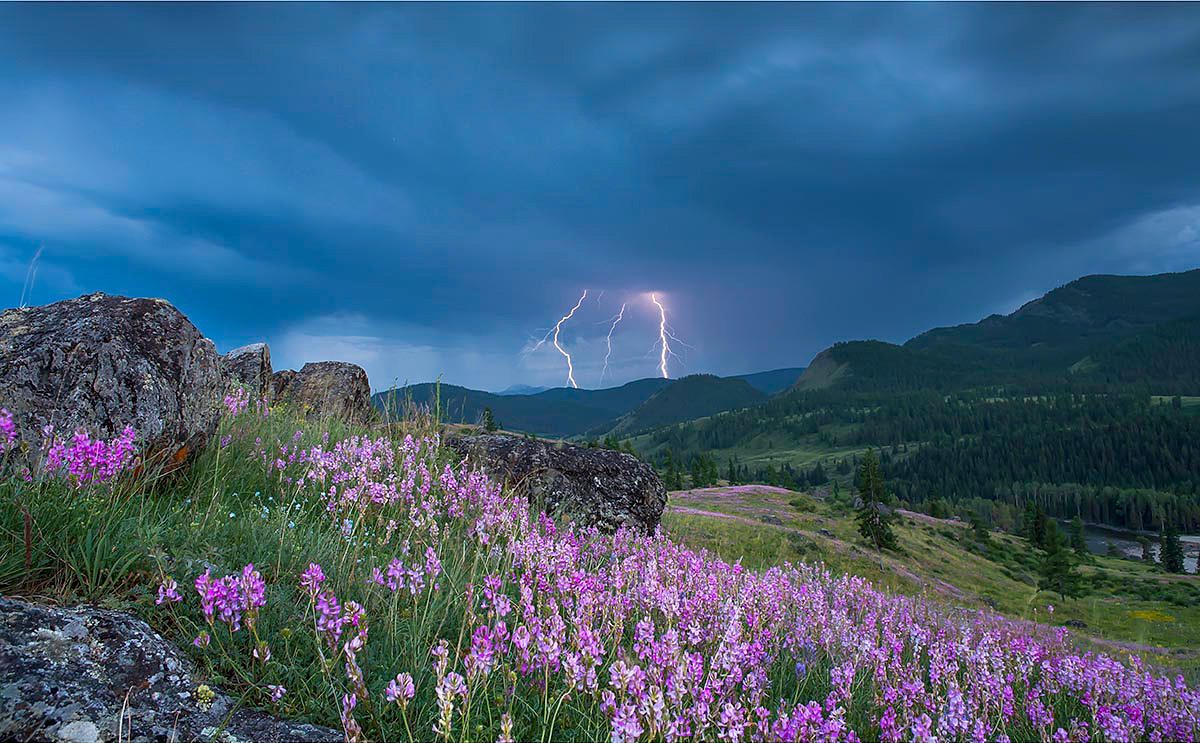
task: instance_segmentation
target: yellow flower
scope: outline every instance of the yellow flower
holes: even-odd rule
[[[200,711],[207,711],[211,706],[216,696],[209,686],[202,684],[197,687],[196,693],[197,707]]]
[[[1129,613],[1132,618],[1150,622],[1154,622],[1167,623],[1176,621],[1174,617],[1154,610],[1140,610]]]

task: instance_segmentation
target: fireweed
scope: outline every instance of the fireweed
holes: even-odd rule
[[[269,585],[253,564],[220,579],[205,570],[181,603],[175,580],[165,578],[158,591],[162,607],[215,666],[257,692],[262,703],[280,703],[307,686],[309,716],[341,724],[347,740],[559,739],[774,741],[812,740],[973,741],[1191,740],[1200,735],[1200,692],[1146,670],[1135,657],[1123,663],[1104,655],[1078,653],[1064,631],[879,592],[859,577],[836,577],[820,566],[790,564],[755,573],[664,537],[565,528],[476,472],[446,464],[436,437],[391,439],[359,436],[313,444],[299,432],[268,446],[259,438],[251,455],[277,485],[281,554],[287,519],[307,519],[311,537],[331,546],[329,559],[294,572],[268,572]],[[272,612],[283,639],[272,647],[258,634],[260,612]]]

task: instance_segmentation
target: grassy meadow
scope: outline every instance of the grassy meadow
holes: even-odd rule
[[[817,497],[746,486],[728,491],[674,493],[661,532],[653,537],[622,531],[608,536],[542,515],[539,508],[459,464],[439,446],[437,421],[421,416],[371,427],[300,421],[285,410],[250,410],[234,396],[213,445],[174,474],[148,472],[124,460],[109,463],[111,476],[91,477],[86,458],[96,452],[95,441],[59,452],[63,467],[24,469],[36,452],[10,450],[0,480],[0,594],[49,603],[91,602],[137,613],[197,661],[200,684],[216,684],[243,704],[342,730],[347,740],[1124,740],[1197,736],[1200,693],[1165,674],[1149,644],[1178,647],[1194,642],[1195,612],[1168,602],[1157,594],[1138,604],[1120,596],[1140,575],[1166,594],[1195,596],[1145,567],[1098,560],[1111,585],[1112,607],[1090,600],[1062,603],[1029,587],[1017,546],[996,535],[990,546],[971,547],[959,525],[912,517],[901,529],[901,552],[881,559],[859,545],[845,506]],[[1058,626],[1063,618],[1082,617],[1097,633],[1075,635]],[[1154,667],[1129,659],[1131,643]],[[1138,694],[1142,713],[1119,706]],[[980,609],[989,600],[1010,620]],[[1195,677],[1187,655],[1174,665]]]

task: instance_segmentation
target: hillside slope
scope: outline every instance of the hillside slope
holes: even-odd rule
[[[679,379],[657,391],[639,406],[621,417],[603,432],[619,437],[672,423],[704,417],[720,412],[751,406],[766,400],[767,395],[753,387],[744,379],[727,378],[698,374]]]
[[[1192,679],[1200,676],[1200,578],[1165,574],[1149,563],[1091,554],[1082,568],[1084,596],[1069,599],[1036,589],[1037,555],[1023,539],[994,531],[982,542],[964,523],[903,511],[896,529],[901,550],[884,552],[882,559],[858,533],[853,513],[843,500],[829,497],[824,490],[806,494],[766,486],[740,485],[671,492],[663,520],[663,530],[674,539],[693,547],[705,547],[754,569],[789,563],[820,561],[835,571],[863,576],[898,593],[929,596],[954,605],[994,609],[1015,619],[1063,624],[1069,621],[1083,625],[1072,632],[1081,643],[1098,648],[1121,648],[1155,664],[1165,662]],[[1047,603],[1055,605],[1053,615],[1043,611]]]

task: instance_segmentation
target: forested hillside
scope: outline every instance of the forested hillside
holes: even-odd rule
[[[1006,316],[995,315],[975,324],[932,330],[900,345],[876,341],[840,342],[816,356],[792,389],[756,407],[662,428],[634,441],[639,451],[664,466],[714,479],[718,471],[731,479],[803,487],[838,479],[850,486],[848,474],[865,448],[879,447],[894,494],[912,507],[986,513],[995,524],[1011,525],[1025,501],[1034,500],[1050,514],[1137,529],[1158,529],[1169,521],[1188,531],[1200,530],[1200,390],[1200,271],[1145,277],[1090,276],[1068,284]]]

